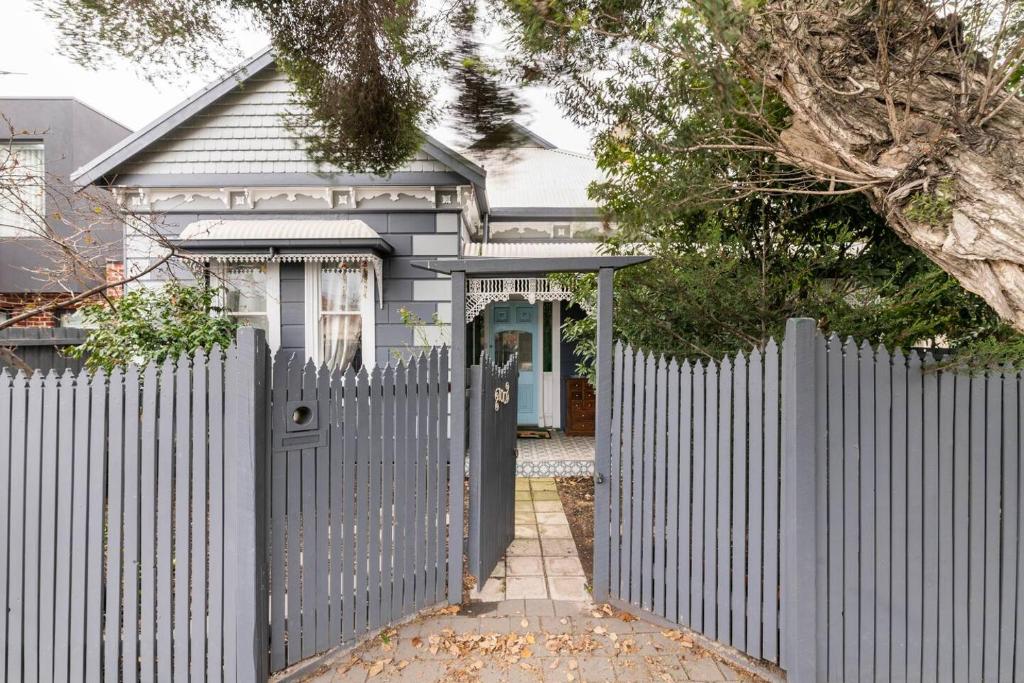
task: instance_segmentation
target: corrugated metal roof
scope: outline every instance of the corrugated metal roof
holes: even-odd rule
[[[273,219],[271,220],[202,220],[191,223],[180,234],[179,240],[288,240],[311,239],[375,239],[381,237],[378,233],[361,220],[314,220],[292,219]]]
[[[488,242],[486,243],[467,243],[464,248],[464,256],[473,257],[508,258],[547,258],[590,257],[604,255],[604,244],[599,242]]]
[[[487,174],[486,188],[490,207],[495,208],[579,208],[596,209],[598,205],[586,195],[589,183],[605,179],[593,158],[585,155],[560,149],[548,149],[536,147],[520,147],[491,150],[468,149],[462,153],[484,168]]]

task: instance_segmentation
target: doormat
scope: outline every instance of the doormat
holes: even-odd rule
[[[547,429],[528,427],[519,427],[517,430],[517,438],[530,439],[551,439],[551,431]]]

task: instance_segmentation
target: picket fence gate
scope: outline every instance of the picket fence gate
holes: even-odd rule
[[[502,367],[496,365],[483,353],[479,364],[470,367],[469,454],[468,466],[469,489],[468,570],[482,585],[502,559],[515,534],[515,485],[517,450],[518,356],[514,354]]]
[[[795,683],[882,681],[1024,681],[1024,474],[1021,470],[1022,380],[1014,369],[974,373],[936,366],[932,357],[821,338],[811,320],[790,320],[781,352],[775,345],[716,363],[677,363],[619,346],[614,351],[609,450],[598,453],[597,482],[610,488],[604,508],[596,510],[595,593],[629,609],[688,628],[758,658],[780,664]]]
[[[326,365],[303,364],[278,353],[273,371],[269,514],[271,520],[270,563],[270,666],[275,671],[445,600],[448,588],[448,351],[434,348],[427,354],[384,368],[330,373]]]

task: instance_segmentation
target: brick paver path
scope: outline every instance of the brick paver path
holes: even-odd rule
[[[517,478],[515,496],[515,539],[489,579],[472,594],[472,600],[493,602],[509,599],[549,599],[575,601],[589,600],[585,576],[553,478]]]
[[[474,603],[460,614],[427,616],[388,631],[352,651],[336,655],[305,680],[314,683],[361,683],[369,681],[406,681],[414,683],[478,681],[482,683],[612,681],[757,681],[696,647],[685,637],[641,620],[623,620],[619,614],[606,614],[586,603],[545,600],[508,600],[496,603]]]
[[[315,683],[361,683],[365,681],[407,681],[414,683],[478,681],[482,683],[612,681],[751,681],[729,665],[697,647],[687,636],[591,603],[584,574],[553,479],[548,478],[516,479],[516,539],[485,585],[471,594],[471,604],[455,615],[443,609],[378,635],[354,650],[334,655],[305,680]]]

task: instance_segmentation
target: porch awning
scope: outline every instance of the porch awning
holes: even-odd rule
[[[602,255],[607,248],[605,244],[600,242],[542,242],[510,241],[508,242],[467,242],[464,247],[464,256],[469,257],[500,258],[523,258],[590,257]]]
[[[249,262],[270,261],[279,262],[334,261],[356,265],[365,264],[373,270],[378,289],[382,287],[382,257],[392,253],[393,249],[379,234],[363,221],[347,219],[209,219],[196,221],[188,225],[173,243],[178,250],[200,258],[231,262]]]

